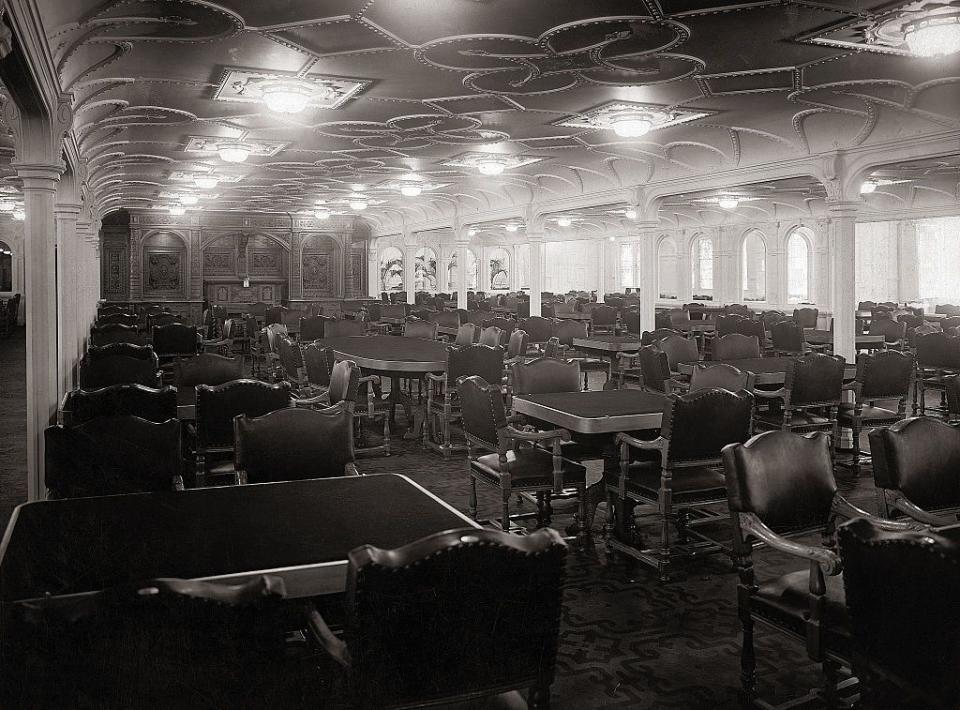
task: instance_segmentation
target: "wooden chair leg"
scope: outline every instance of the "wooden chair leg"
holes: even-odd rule
[[[470,490],[468,508],[469,515],[475,520],[477,519],[478,508],[476,479],[471,474],[470,479],[471,486]]]
[[[509,503],[511,492],[508,490],[504,492],[502,502],[502,528],[505,533],[510,531]]]

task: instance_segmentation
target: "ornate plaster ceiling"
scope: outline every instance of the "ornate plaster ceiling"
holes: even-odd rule
[[[867,46],[871,27],[895,10],[916,5],[882,0],[696,2],[689,0],[351,0],[37,0],[64,90],[74,94],[74,126],[101,208],[160,206],[185,187],[184,177],[213,172],[228,179],[216,187],[218,209],[312,211],[318,199],[336,211],[348,212],[353,183],[361,183],[369,206],[363,214],[379,227],[471,216],[539,201],[624,189],[654,181],[752,166],[903,137],[960,129],[960,54],[945,60],[913,57],[899,48]],[[237,80],[274,74],[303,78],[333,77],[357,82],[336,109],[312,105],[300,114],[275,114],[248,94],[237,97]],[[591,111],[614,102],[642,104],[687,117],[631,140],[590,123]],[[777,186],[774,197],[743,203],[742,209],[806,209],[819,196]],[[239,164],[225,164],[212,150],[218,142],[239,140],[269,148]],[[480,176],[468,157],[480,152],[524,160],[496,176]],[[396,187],[412,173],[432,186],[416,197],[401,197]],[[689,201],[661,211],[661,219],[680,221],[685,211],[711,208]]]

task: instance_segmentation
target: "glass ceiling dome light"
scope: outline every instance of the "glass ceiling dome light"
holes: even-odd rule
[[[191,206],[197,204],[199,200],[198,196],[193,194],[186,193],[179,195],[179,200],[182,205]]]
[[[352,199],[349,203],[350,208],[356,211],[362,211],[367,209],[368,203],[365,199]]]
[[[260,84],[263,101],[267,108],[275,112],[291,114],[303,111],[307,106],[314,93],[314,86],[307,82],[292,80],[268,80]]]
[[[649,115],[641,113],[626,113],[614,117],[610,122],[610,126],[618,136],[626,138],[634,138],[642,136],[649,132],[653,127],[654,123]]]
[[[193,179],[196,186],[202,189],[210,189],[214,188],[218,185],[219,181],[217,177],[210,175],[195,175]]]
[[[176,216],[180,216],[185,214],[185,208],[181,205],[171,205],[168,209],[169,214]]]
[[[314,215],[317,219],[322,220],[326,220],[331,216],[331,212],[326,209],[319,209],[314,211]]]
[[[419,196],[422,192],[422,188],[419,184],[413,183],[407,183],[400,186],[400,192],[403,196],[410,197],[414,197]]]
[[[240,163],[246,161],[251,152],[250,146],[242,143],[226,143],[218,146],[218,155],[223,161],[231,163]]]
[[[506,231],[513,233],[517,232],[519,229],[519,225],[515,223],[507,223],[505,226]]]
[[[557,219],[558,226],[563,227],[569,227],[572,223],[572,219],[566,216],[562,216]]]
[[[878,185],[877,181],[870,179],[864,181],[861,185],[859,190],[860,194],[868,194],[872,193],[877,189]]]
[[[912,54],[924,57],[947,55],[957,53],[960,49],[960,11],[950,13],[932,14],[909,22],[904,25],[902,30],[904,40]]]
[[[627,209],[624,214],[627,219],[634,220],[637,218],[637,214],[636,210],[632,209]]]
[[[488,158],[477,161],[477,168],[481,174],[489,176],[494,176],[502,174],[506,167],[505,163],[501,160],[494,158]]]
[[[12,214],[14,220],[21,221],[25,221],[25,211],[21,209],[15,209]]]
[[[718,204],[721,208],[730,210],[734,209],[739,205],[739,201],[736,197],[728,196],[723,196],[718,199]]]

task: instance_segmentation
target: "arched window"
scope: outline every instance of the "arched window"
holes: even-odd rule
[[[396,247],[387,247],[380,252],[379,264],[380,276],[380,290],[388,292],[391,291],[402,291],[404,279],[403,274],[404,268],[402,251]]]
[[[635,269],[636,259],[635,254],[637,245],[633,243],[622,243],[620,246],[620,290],[627,288],[632,288],[636,286],[636,273]]]
[[[0,291],[7,292],[11,292],[13,288],[12,282],[13,268],[12,251],[8,245],[4,242],[0,240]]]
[[[660,241],[657,254],[658,272],[658,299],[675,300],[679,298],[678,259],[678,250],[675,240],[671,237],[665,237]]]
[[[762,233],[756,230],[750,230],[743,239],[741,249],[741,279],[742,299],[746,302],[761,302],[766,301],[766,245]]]
[[[713,300],[714,278],[713,256],[714,248],[712,237],[702,235],[693,240],[691,257],[692,265],[692,281],[693,291],[692,295],[694,300]]]
[[[509,290],[510,260],[508,252],[502,248],[495,248],[490,255],[490,290]]]
[[[811,251],[810,244],[810,231],[805,228],[798,228],[790,233],[787,240],[787,291],[788,303],[810,302]]]
[[[428,247],[423,247],[416,252],[415,259],[415,278],[414,289],[417,291],[437,291],[437,259],[435,251]]]
[[[467,282],[466,286],[468,290],[477,290],[479,278],[478,263],[476,256],[472,249],[466,248],[466,259],[467,267],[466,278]],[[448,271],[447,290],[454,292],[458,289],[459,260],[458,251],[454,251],[449,261],[447,269]]]

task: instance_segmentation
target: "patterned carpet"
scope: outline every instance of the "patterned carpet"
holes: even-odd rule
[[[620,556],[606,557],[602,537],[605,508],[602,504],[594,523],[594,536],[580,549],[570,549],[557,678],[552,688],[552,706],[560,710],[586,710],[590,708],[736,708],[739,673],[739,626],[736,616],[736,576],[728,559],[719,554],[675,566],[673,580],[661,584],[654,571]],[[10,340],[0,341],[0,479],[0,521],[5,525],[10,509],[24,497],[24,342],[22,329]],[[465,457],[460,453],[446,459],[398,437],[392,457],[360,459],[358,466],[362,472],[390,472],[408,475],[459,509],[466,512],[469,487]],[[762,698],[778,702],[800,696],[821,682],[817,667],[806,661],[804,647],[772,632],[757,628],[757,668]],[[844,469],[837,471],[843,492],[850,500],[873,512],[875,495],[867,466],[862,477],[854,481]],[[767,550],[756,554],[758,575],[772,575],[804,567]],[[480,488],[480,517],[499,516],[499,497],[490,489]],[[573,519],[558,504],[552,524],[562,531]],[[725,521],[715,529],[718,537],[729,539]]]

